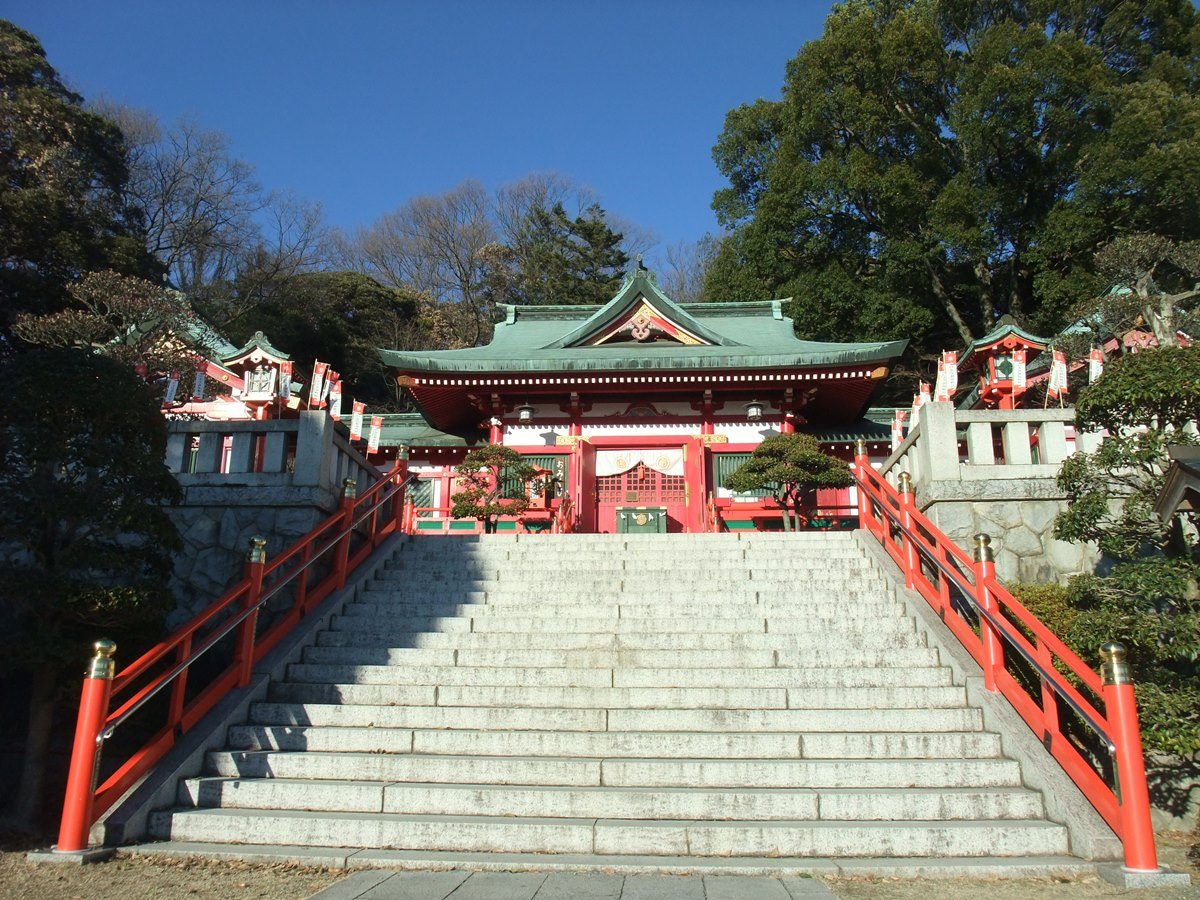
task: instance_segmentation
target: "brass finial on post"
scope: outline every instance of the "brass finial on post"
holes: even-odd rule
[[[397,445],[397,460],[408,460],[410,453],[410,447],[406,444],[402,443]]]
[[[93,644],[94,654],[85,677],[110,680],[115,676],[115,662],[114,658],[117,647],[116,643],[109,639],[100,639]]]
[[[899,475],[899,485],[898,489],[899,493],[912,495],[913,490],[910,472],[901,472]]]
[[[247,562],[252,563],[265,563],[266,559],[266,549],[267,540],[260,536],[254,536],[249,539],[249,549],[247,555]]]
[[[1102,684],[1107,685],[1117,685],[1132,684],[1132,679],[1126,658],[1128,650],[1122,642],[1107,642],[1100,648]]]
[[[343,480],[342,487],[342,494],[343,498],[355,498],[357,494],[357,480],[348,477]]]
[[[994,561],[994,555],[991,545],[991,537],[985,533],[979,533],[974,536],[974,540],[976,545],[974,552],[974,558],[976,562],[990,562]]]
[[[867,456],[867,445],[864,439],[859,438],[855,442],[855,456]]]

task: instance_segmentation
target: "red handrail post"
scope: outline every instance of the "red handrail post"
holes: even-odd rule
[[[353,528],[353,518],[357,489],[357,485],[354,479],[346,478],[343,482],[343,491],[339,509],[343,517],[341,528],[343,532],[335,551],[334,569],[336,574],[337,590],[345,586],[347,575],[350,542]]]
[[[981,610],[993,617],[1001,614],[995,596],[987,589],[986,581],[995,577],[994,555],[991,546],[991,539],[986,533],[975,534],[976,547],[974,553],[976,582],[975,586],[976,600]],[[1004,668],[1002,643],[995,629],[985,615],[980,615],[980,630],[985,686],[988,691],[997,691],[996,675]]]
[[[915,590],[916,582],[916,576],[919,566],[919,560],[914,533],[913,521],[911,513],[915,508],[915,501],[911,479],[911,475],[907,472],[901,472],[899,478],[899,492],[901,503],[901,523],[903,535],[905,564],[904,569],[906,588]]]
[[[402,529],[405,534],[411,535],[414,529],[415,509],[411,498],[406,490],[404,500],[404,514]]]
[[[402,444],[397,447],[397,457],[393,473],[393,477],[398,488],[392,504],[392,518],[395,524],[394,531],[403,531],[406,501],[408,492],[403,486],[408,476],[409,452],[407,445]]]
[[[1150,805],[1133,683],[1126,660],[1126,647],[1118,642],[1109,642],[1101,647],[1101,671],[1107,719],[1112,727],[1117,777],[1117,793],[1119,804],[1125,869],[1137,871],[1159,871],[1150,812]]]
[[[857,500],[858,504],[859,528],[868,528],[868,520],[869,500],[866,493],[866,482],[865,469],[870,465],[865,440],[856,440],[854,462],[859,473],[858,480]]]
[[[258,616],[256,608],[261,598],[266,556],[266,539],[256,536],[251,538],[245,566],[245,577],[248,584],[243,600],[242,611],[252,610],[240,624],[235,638],[236,644],[235,659],[238,670],[238,687],[244,687],[249,684],[253,668],[256,625]]]
[[[115,670],[116,643],[106,639],[95,641],[95,652],[84,678],[58,839],[55,849],[60,853],[87,851],[93,810],[103,727],[108,716],[112,681]]]

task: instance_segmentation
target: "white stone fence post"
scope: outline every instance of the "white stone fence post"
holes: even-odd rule
[[[329,492],[336,501],[345,478],[354,478],[360,492],[378,479],[382,472],[357,451],[325,411],[305,411],[299,418],[257,421],[174,420],[168,423],[167,466],[188,493],[193,488],[228,488],[238,486],[249,488],[315,488],[319,492]]]

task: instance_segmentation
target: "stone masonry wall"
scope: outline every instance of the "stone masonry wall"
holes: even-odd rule
[[[974,548],[974,535],[981,532],[991,536],[998,574],[1002,580],[1041,583],[1056,581],[1065,582],[1071,575],[1093,571],[1100,556],[1094,544],[1078,544],[1057,540],[1053,534],[1055,516],[1066,507],[1065,500],[1053,482],[1045,479],[995,479],[990,481],[960,482],[950,485],[932,484],[917,493],[917,501],[924,514],[968,553]]]
[[[183,545],[178,553],[170,584],[177,605],[168,618],[167,627],[174,628],[205,608],[241,577],[250,539],[256,535],[267,539],[268,560],[301,537],[329,514],[328,510],[316,505],[278,507],[268,506],[183,506],[172,508],[169,513],[180,533]]]

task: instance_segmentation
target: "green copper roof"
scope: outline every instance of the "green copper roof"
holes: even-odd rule
[[[625,279],[617,295],[610,301],[601,307],[577,327],[549,345],[544,349],[573,347],[577,346],[618,319],[644,298],[659,310],[665,317],[702,340],[715,345],[734,345],[738,343],[712,330],[661,292],[646,271],[639,268]]]
[[[418,447],[466,447],[486,443],[486,436],[481,433],[476,435],[465,435],[442,431],[432,427],[420,413],[386,413],[381,415],[382,423],[380,441],[380,446],[393,447],[401,444]]]
[[[966,365],[971,356],[979,350],[997,343],[1012,334],[1030,343],[1046,347],[1051,339],[1035,335],[1023,329],[1009,316],[1004,316],[991,331],[982,337],[971,342],[967,347],[959,362],[960,368]]]
[[[614,300],[603,306],[508,306],[490,344],[482,347],[424,352],[379,350],[383,362],[404,373],[444,373],[603,371],[804,367],[887,363],[901,355],[907,342],[829,343],[797,340],[790,319],[782,314],[782,301],[677,304],[665,297],[643,273],[629,279]],[[613,321],[644,295],[660,312],[711,345],[693,346],[664,341],[579,346],[575,344]]]
[[[242,357],[257,349],[278,359],[287,360],[292,359],[289,355],[275,348],[261,331],[256,331],[252,337],[241,347],[228,352],[221,353],[220,360],[224,362]]]

